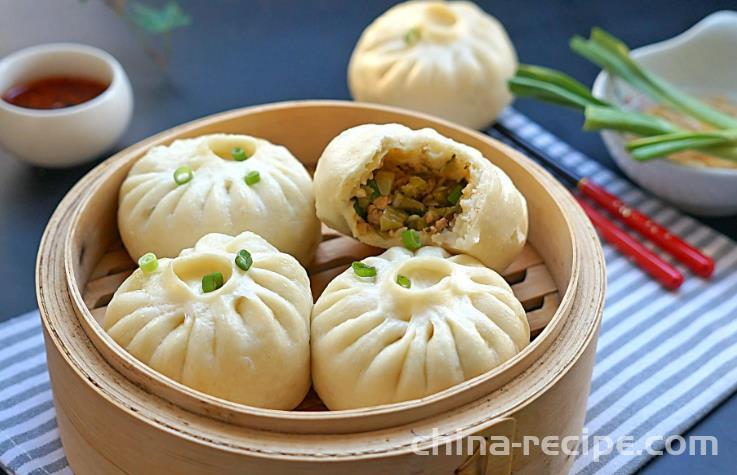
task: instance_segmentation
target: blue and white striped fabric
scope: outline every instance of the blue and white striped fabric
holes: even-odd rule
[[[34,311],[4,323],[0,327],[0,462],[10,473],[25,474],[72,473],[68,466],[59,437],[52,400],[49,377],[47,370],[42,332],[38,312]]]
[[[610,247],[605,247],[609,284],[605,314],[599,341],[586,422],[587,436],[608,435],[615,438],[626,435],[634,437],[633,450],[640,450],[648,437],[681,434],[737,388],[737,243],[650,197],[557,139],[515,111],[509,109],[502,119],[505,125],[567,165],[571,166],[649,214],[714,257],[717,262],[717,272],[709,283],[690,276],[678,293],[667,292]],[[71,473],[63,453],[56,427],[38,314],[33,312],[0,325],[0,462],[12,472],[19,474]],[[578,457],[573,469],[574,474],[608,473],[632,473],[650,457],[646,452],[635,456],[612,453],[595,461],[592,453]]]
[[[594,451],[579,457],[573,467],[573,474],[611,473],[626,474],[634,472],[651,457],[644,449],[647,439],[681,434],[737,389],[737,243],[644,193],[602,166],[566,145],[521,114],[508,110],[501,120],[505,125],[549,154],[619,196],[626,202],[642,210],[714,258],[717,270],[711,280],[705,281],[694,277],[678,266],[688,277],[677,294],[666,291],[611,247],[605,246],[608,282],[606,306],[599,338],[585,428],[590,440],[599,435],[608,436],[615,441],[620,437],[633,436],[634,442],[628,453],[642,452],[638,455],[624,455],[613,452],[594,461]],[[661,443],[650,446],[654,450],[663,449]]]

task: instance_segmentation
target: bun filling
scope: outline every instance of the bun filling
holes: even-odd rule
[[[412,229],[430,235],[452,228],[457,214],[461,212],[460,201],[468,191],[469,167],[453,154],[445,160],[427,160],[425,156],[431,153],[426,146],[414,153],[396,149],[390,149],[382,160],[381,166],[373,171],[365,183],[355,189],[351,198],[356,215],[358,231],[362,234],[374,232],[385,237],[392,237],[407,229]]]

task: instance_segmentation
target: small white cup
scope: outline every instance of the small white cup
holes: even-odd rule
[[[119,62],[105,51],[85,45],[66,43],[54,43],[25,48],[7,56],[0,61],[0,93],[4,93],[12,86],[52,76],[71,76],[89,78],[109,85],[105,91],[96,97],[81,104],[65,108],[44,110],[19,107],[0,99],[0,143],[14,155],[35,165],[47,167],[64,167],[82,163],[97,157],[111,147],[118,141],[130,122],[133,108],[132,90],[128,77]]]

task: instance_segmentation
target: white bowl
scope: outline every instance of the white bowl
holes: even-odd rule
[[[644,67],[664,78],[675,85],[691,92],[714,93],[737,99],[737,12],[721,11],[710,15],[685,32],[671,39],[633,50],[631,55]],[[619,134],[603,130],[602,138],[614,160],[627,176],[644,188],[682,209],[695,215],[710,216],[721,216],[737,214],[737,169],[713,168],[688,166],[666,160],[655,160],[640,162],[633,159],[624,147],[626,140]],[[615,92],[622,87],[622,81],[614,82],[605,71],[596,78],[592,91],[596,97],[621,105],[622,101]]]
[[[60,109],[42,110],[19,107],[0,100],[0,143],[14,155],[33,164],[48,167],[59,167],[75,165],[97,157],[115,144],[129,124],[133,107],[132,91],[128,78],[119,62],[106,52],[89,46],[66,43],[56,43],[36,46],[20,50],[7,56],[0,61],[0,93],[17,84],[52,76],[81,76],[110,84],[104,92],[91,100],[78,105]]]

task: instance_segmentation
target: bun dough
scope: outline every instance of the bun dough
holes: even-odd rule
[[[450,161],[456,168],[448,175],[463,176],[461,183],[467,183],[452,215],[447,218],[444,228],[425,230],[419,232],[423,245],[438,245],[452,252],[469,254],[498,272],[503,271],[524,246],[528,227],[528,219],[525,199],[504,172],[482,156],[478,150],[444,137],[432,129],[413,130],[398,124],[367,124],[348,129],[329,143],[318,162],[315,177],[317,215],[325,224],[342,233],[352,235],[366,244],[386,248],[402,245],[401,229],[384,232],[367,223],[372,213],[364,220],[354,206],[357,194],[363,194],[365,186],[378,170],[397,163],[423,170],[424,176],[443,173]]]
[[[275,145],[265,140],[244,135],[215,134],[174,141],[171,145],[154,147],[133,166],[120,189],[118,217],[118,227],[126,248],[134,260],[151,251],[159,257],[176,257],[182,249],[191,247],[204,235],[213,232],[235,235],[247,230],[257,233],[283,252],[293,255],[305,266],[311,261],[320,238],[320,224],[315,215],[312,181],[302,164],[284,147]],[[185,164],[193,170],[193,180],[177,186],[173,176],[175,170]],[[234,161],[230,151],[235,147],[242,147],[250,157],[243,161]],[[243,179],[251,171],[259,171],[260,181],[249,187]]]
[[[432,114],[471,128],[479,129],[488,126],[513,99],[505,83],[517,70],[517,60],[514,48],[503,26],[495,19],[470,2],[413,1],[394,6],[368,26],[357,43],[349,64],[348,73],[350,91],[355,100],[399,106]]]
[[[114,340],[137,359],[163,375],[194,389],[226,400],[258,407],[290,410],[301,402],[310,386],[309,323],[312,304],[310,285],[306,272],[292,256],[282,253],[256,234],[245,232],[236,237],[212,233],[199,240],[193,249],[187,249],[174,259],[160,259],[158,269],[148,275],[138,268],[116,292],[106,310],[103,327]],[[224,278],[223,287],[208,293],[202,293],[201,276],[220,271]],[[249,250],[254,263],[246,272],[235,265],[235,257],[240,249]]]
[[[368,257],[363,262],[376,268],[376,277],[359,277],[349,268],[330,283],[314,306],[311,327],[313,385],[324,403],[332,410],[348,409],[400,402],[430,395],[484,373],[513,357],[529,343],[530,333],[524,310],[503,278],[470,256],[462,255],[451,256],[439,247],[424,247],[413,253],[407,249],[395,247],[376,257]],[[411,286],[408,290],[397,283],[397,274],[410,278]]]

